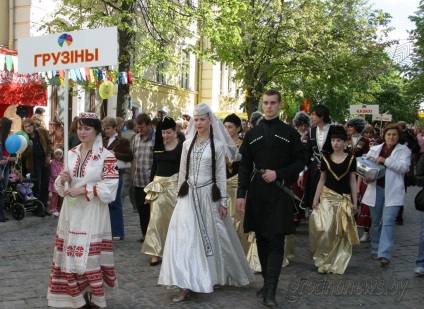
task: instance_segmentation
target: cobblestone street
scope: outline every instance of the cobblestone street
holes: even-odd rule
[[[309,256],[308,245],[308,224],[305,222],[300,225],[296,239],[296,257],[281,273],[277,296],[279,308],[355,308],[360,307],[371,308],[424,308],[424,277],[418,277],[413,274],[418,247],[420,224],[420,217],[414,207],[413,198],[420,188],[414,187],[409,189],[404,215],[404,225],[396,227],[396,234],[393,258],[389,266],[384,269],[379,267],[379,262],[370,258],[370,243],[362,243],[353,249],[353,256],[344,275],[318,274]],[[161,266],[153,267],[149,266],[149,257],[140,254],[141,244],[136,240],[140,238],[138,214],[134,213],[128,201],[124,205],[125,211],[126,237],[125,241],[114,241],[114,254],[119,286],[116,292],[106,291],[108,308],[120,309],[153,308],[265,308],[254,293],[263,284],[260,274],[256,274],[257,282],[245,288],[223,287],[210,294],[195,294],[182,303],[177,304],[171,303],[175,291],[156,285]],[[48,308],[46,296],[56,228],[57,218],[52,217],[38,218],[28,212],[22,222],[17,222],[7,213],[11,220],[6,223],[0,223],[0,271],[1,275],[0,302],[0,309]]]

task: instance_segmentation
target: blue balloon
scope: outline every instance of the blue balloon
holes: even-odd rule
[[[6,139],[5,146],[9,154],[14,154],[21,148],[22,144],[22,142],[19,136],[15,134],[12,134]]]

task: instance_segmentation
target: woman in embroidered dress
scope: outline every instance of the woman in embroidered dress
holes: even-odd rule
[[[162,265],[158,284],[180,288],[178,294],[173,299],[174,303],[182,301],[188,296],[190,291],[205,293],[213,292],[214,285],[226,285],[230,284],[242,286],[254,282],[254,276],[249,266],[231,221],[227,214],[226,184],[225,155],[232,161],[236,157],[237,148],[222,123],[211,111],[207,104],[201,103],[194,108],[194,119],[190,121],[187,139],[183,146],[178,183],[179,190],[177,203],[171,219],[166,240]]]
[[[47,297],[49,306],[56,307],[85,308],[97,308],[106,306],[104,290],[105,284],[110,287],[117,287],[113,256],[111,228],[109,214],[108,203],[112,202],[115,198],[118,186],[118,172],[116,168],[117,160],[112,154],[102,146],[101,123],[96,114],[90,113],[81,113],[78,125],[78,136],[82,143],[68,152],[68,163],[55,182],[55,186],[59,195],[65,197],[59,219],[57,230],[53,260]],[[69,182],[69,188],[65,189],[65,182]]]
[[[343,127],[336,126],[331,136],[331,144],[334,151],[329,155],[323,156],[321,167],[321,175],[313,202],[313,211],[310,217],[309,233],[310,251],[319,273],[330,273],[343,274],[347,266],[352,254],[352,245],[360,243],[359,242],[354,216],[357,211],[356,168],[356,160],[354,156],[343,151],[346,138],[346,132]]]
[[[155,266],[160,264],[169,224],[174,209],[177,196],[177,191],[178,173],[180,164],[182,148],[182,144],[177,137],[176,127],[176,123],[171,117],[166,117],[159,123],[157,128],[154,149],[154,157],[152,171],[153,181],[146,186],[144,190],[146,193],[146,199],[150,205],[150,219],[145,238],[141,252],[152,256],[150,266]]]
[[[371,215],[371,258],[375,260],[379,259],[382,267],[389,264],[392,257],[392,251],[394,243],[395,221],[400,208],[405,204],[405,188],[404,175],[408,172],[411,161],[411,152],[408,147],[399,143],[402,135],[402,130],[400,126],[396,124],[389,124],[384,128],[383,133],[384,143],[371,148],[365,157],[374,159],[376,163],[383,164],[386,168],[384,177],[374,181],[365,178],[365,181],[368,185],[363,197],[362,202],[369,206]]]
[[[250,244],[248,240],[248,234],[244,233],[243,224],[244,214],[237,211],[236,206],[236,196],[238,184],[238,172],[240,161],[241,156],[242,155],[238,154],[236,160],[232,161],[227,161],[226,165],[227,185],[227,210],[230,217],[233,223],[235,229],[237,233],[241,244],[246,255],[249,249]],[[229,115],[224,119],[223,123],[227,130],[230,136],[238,148],[241,146],[242,141],[239,137],[239,135],[242,131],[242,120],[234,113]]]

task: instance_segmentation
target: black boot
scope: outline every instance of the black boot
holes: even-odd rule
[[[283,255],[279,254],[271,254],[269,255],[265,290],[263,300],[264,305],[271,307],[277,307],[278,305],[276,301],[275,296],[282,265]]]
[[[264,282],[262,288],[260,289],[256,292],[256,296],[259,298],[263,298],[264,296],[265,291],[266,287],[266,271],[267,273],[266,267],[264,271],[264,269],[262,269],[261,274],[263,278]]]
[[[278,305],[276,301],[275,297],[281,266],[278,268],[274,268],[268,267],[268,274],[267,279],[265,283],[265,290],[263,296],[263,301],[266,306],[271,307],[277,307]]]
[[[263,278],[264,282],[262,288],[260,289],[256,292],[256,296],[259,298],[264,298],[267,274],[268,262],[268,255],[267,248],[263,248],[263,246],[257,246],[259,260],[261,265],[261,274]]]

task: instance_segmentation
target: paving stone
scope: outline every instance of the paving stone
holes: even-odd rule
[[[295,237],[296,257],[288,266],[282,269],[277,292],[277,300],[281,308],[321,308],[325,309],[334,308],[424,308],[424,277],[419,277],[413,274],[418,247],[420,227],[420,217],[413,205],[413,199],[419,188],[408,188],[407,199],[404,214],[404,225],[396,227],[395,243],[392,262],[384,269],[379,266],[379,262],[371,259],[370,243],[363,243],[353,248],[353,255],[344,275],[318,274],[310,256],[308,248],[308,222],[302,222]],[[171,300],[177,291],[157,285],[160,267],[149,267],[149,257],[140,253],[142,244],[136,241],[140,238],[140,232],[138,215],[133,212],[128,200],[124,205],[125,241],[114,241],[114,256],[119,286],[116,292],[106,291],[108,308],[118,309],[165,308],[265,308],[255,294],[262,285],[261,274],[255,274],[257,282],[245,288],[222,287],[209,294],[194,294],[182,303],[175,304]],[[52,259],[57,218],[53,217],[38,218],[29,213],[22,221],[15,221],[7,214],[10,220],[0,226],[0,272],[1,276],[0,301],[0,309],[28,309],[47,308],[46,296]]]

